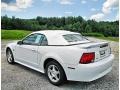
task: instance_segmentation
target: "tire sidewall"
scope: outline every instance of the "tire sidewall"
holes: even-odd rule
[[[7,62],[10,64],[14,64],[14,59],[12,51],[9,49],[6,51]],[[7,56],[8,52],[10,52],[12,56],[12,59],[10,63]]]
[[[47,77],[50,83],[52,83],[52,84],[57,86],[63,84],[65,80],[65,74],[62,67],[56,62],[52,61],[50,62],[46,65],[46,69],[45,69]],[[48,75],[48,67],[51,65],[55,65],[58,69],[60,73],[60,78],[58,82],[55,82],[51,81]]]

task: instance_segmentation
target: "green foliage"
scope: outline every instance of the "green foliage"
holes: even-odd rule
[[[30,33],[31,33],[31,31],[27,31],[21,30],[23,31],[19,30],[1,30],[1,39],[14,39],[12,40],[17,39],[21,39]]]
[[[75,17],[60,17],[62,18],[54,17],[49,17],[49,18],[37,16],[39,17],[32,19],[25,19],[15,18],[14,16],[11,18],[10,18],[6,16],[2,16],[1,19],[1,27],[2,29],[11,30],[15,29],[22,30],[34,31],[41,30],[49,29],[50,30],[58,30],[56,29],[64,30],[68,30],[81,33],[100,33],[107,37],[111,36],[118,37],[119,35],[119,21],[110,22],[106,21],[107,22],[103,21],[97,22],[94,20],[87,20],[87,21],[82,18],[81,16]]]
[[[85,30],[85,32],[92,32],[92,29],[90,25],[86,25]]]
[[[1,39],[6,39],[19,40],[23,38],[30,33],[31,33],[31,31],[17,30],[1,30]],[[110,40],[115,41],[119,41],[119,37],[105,37],[101,34],[97,33],[82,33],[82,35],[86,36],[90,36],[95,37],[101,39]]]
[[[104,37],[104,35],[99,33],[82,33],[83,36],[89,36],[100,37]]]
[[[119,37],[97,37],[98,39],[102,39],[107,40],[119,42]]]

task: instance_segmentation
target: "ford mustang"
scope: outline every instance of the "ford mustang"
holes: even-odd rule
[[[68,80],[77,81],[89,82],[97,79],[105,75],[112,70],[112,63],[115,55],[111,54],[111,51],[109,43],[105,42],[94,42],[89,40],[83,36],[79,33],[62,30],[46,30],[42,31],[37,31],[30,34],[21,40],[17,42],[9,43],[6,47],[6,55],[8,63],[11,64],[18,63],[30,68],[38,71],[45,74],[50,82],[51,83],[55,85],[59,85]]]

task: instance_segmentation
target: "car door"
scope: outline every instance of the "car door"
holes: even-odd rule
[[[42,36],[42,34],[32,34],[26,37],[26,38],[22,40],[22,44],[17,44],[16,48],[15,49],[15,57],[16,61],[18,61],[24,64],[26,64],[30,66],[37,67],[38,65],[38,48],[41,42]]]

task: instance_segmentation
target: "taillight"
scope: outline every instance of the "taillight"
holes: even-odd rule
[[[89,53],[83,53],[82,57],[81,58],[79,63],[83,64],[87,64],[93,62],[93,61],[95,58],[95,53],[93,52]]]

